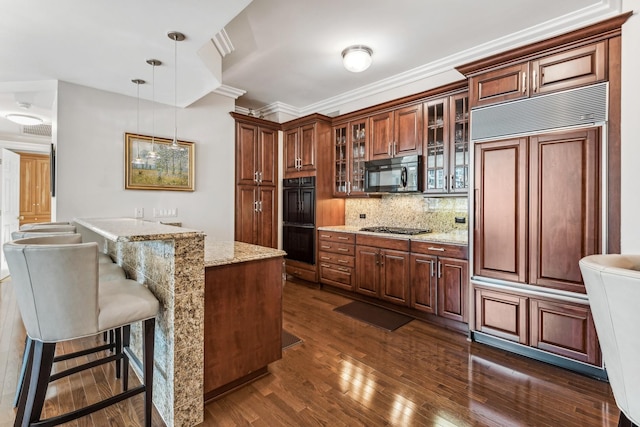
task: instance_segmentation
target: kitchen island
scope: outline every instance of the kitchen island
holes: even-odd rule
[[[147,286],[161,302],[156,324],[154,367],[153,402],[167,426],[194,426],[203,422],[205,386],[212,373],[205,374],[205,361],[211,360],[204,351],[212,351],[219,361],[214,370],[243,357],[247,348],[234,346],[228,341],[216,339],[217,328],[224,332],[229,325],[222,328],[216,323],[230,314],[246,310],[245,296],[249,294],[253,284],[254,302],[266,305],[264,297],[265,284],[269,283],[271,295],[280,292],[268,314],[274,318],[265,324],[281,326],[282,251],[231,242],[217,242],[208,240],[201,231],[130,218],[110,218],[106,219],[73,219],[84,241],[96,241],[103,252],[109,254],[125,271],[128,277]],[[141,328],[132,326],[131,351],[136,358],[141,356]],[[271,331],[271,345],[280,347],[280,330],[277,335]],[[246,294],[234,293],[240,291],[239,279],[243,277]],[[268,270],[257,266],[270,260],[273,264]],[[246,317],[255,316],[255,312],[245,312]],[[216,289],[228,293],[216,295]],[[205,265],[207,272],[207,286],[205,286]],[[274,352],[269,357],[280,356]],[[230,266],[235,267],[229,275]]]

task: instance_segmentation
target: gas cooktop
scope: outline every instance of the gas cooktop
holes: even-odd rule
[[[400,227],[373,226],[371,227],[365,227],[360,229],[360,231],[363,231],[379,233],[399,234],[408,235],[413,235],[426,233],[430,233],[431,229],[406,228]]]

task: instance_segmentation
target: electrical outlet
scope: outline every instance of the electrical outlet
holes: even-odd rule
[[[466,218],[464,217],[455,217],[455,223],[463,224],[466,223]]]
[[[359,218],[362,219],[366,219],[366,214],[362,213],[360,215],[359,213]]]
[[[141,208],[135,208],[134,211],[134,217],[137,218],[143,218],[144,216],[144,208],[139,207]]]

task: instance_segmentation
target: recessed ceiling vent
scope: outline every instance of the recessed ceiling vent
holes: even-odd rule
[[[608,118],[608,82],[578,88],[485,107],[473,108],[471,114],[471,126],[472,140],[476,141],[515,135],[527,134],[564,128],[606,122]]]
[[[41,124],[37,125],[24,125],[22,128],[22,133],[25,134],[31,135],[51,137],[52,132],[52,128],[50,124]]]

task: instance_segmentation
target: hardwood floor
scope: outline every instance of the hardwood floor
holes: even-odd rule
[[[387,332],[331,311],[349,299],[298,283],[287,282],[284,292],[284,329],[303,339],[303,343],[285,350],[282,359],[270,365],[270,374],[205,406],[205,426],[309,426],[313,425],[354,426],[394,425],[399,426],[616,426],[619,414],[608,384],[503,351],[467,341],[466,336],[415,320],[393,332]],[[24,332],[10,287],[3,283],[0,288],[0,426],[11,425],[14,417],[11,407],[24,339]],[[90,402],[118,387],[111,367],[93,369],[50,385],[46,407],[47,414],[66,409],[85,401]],[[141,420],[142,398],[137,397],[117,406],[77,421],[76,426],[138,426]],[[77,341],[69,344],[75,348],[88,342]],[[163,425],[156,413],[153,426]]]

